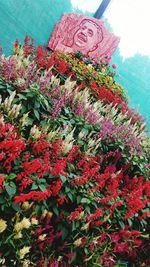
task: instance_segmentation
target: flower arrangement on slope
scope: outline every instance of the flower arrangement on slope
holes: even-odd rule
[[[43,266],[47,267],[74,266],[126,266],[127,260],[134,266],[146,266],[150,263],[149,252],[149,233],[148,219],[150,214],[149,205],[149,190],[150,186],[149,175],[149,162],[150,140],[146,133],[143,120],[139,120],[139,116],[131,110],[124,101],[113,103],[107,101],[98,93],[99,87],[94,88],[94,93],[91,84],[81,89],[79,80],[75,81],[72,75],[68,78],[60,75],[52,59],[52,54],[48,55],[44,49],[37,48],[38,52],[34,50],[33,44],[26,38],[24,46],[15,45],[15,55],[8,58],[1,56],[0,61],[0,89],[1,93],[0,108],[0,197],[1,208],[0,229],[0,247],[1,263],[5,266]]]

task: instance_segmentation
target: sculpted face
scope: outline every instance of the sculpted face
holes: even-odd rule
[[[74,44],[80,48],[78,49],[82,49],[91,48],[96,44],[98,43],[98,30],[96,26],[96,25],[89,20],[86,20],[80,24],[80,27],[76,33],[75,32],[74,39]]]

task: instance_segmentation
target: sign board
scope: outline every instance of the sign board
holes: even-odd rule
[[[79,51],[83,53],[84,55],[89,56],[96,60],[98,62],[103,59],[110,60],[111,56],[117,47],[120,39],[110,32],[106,28],[103,21],[94,18],[76,14],[72,13],[64,14],[54,28],[53,32],[48,43],[47,47],[54,51],[57,50],[64,52],[73,53],[71,52]]]

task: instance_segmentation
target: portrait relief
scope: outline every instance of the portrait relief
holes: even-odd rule
[[[71,53],[77,51],[81,51],[84,55],[89,56],[93,58],[98,61],[105,58],[109,60],[114,51],[117,47],[119,42],[119,38],[114,35],[115,34],[110,33],[104,25],[103,21],[94,18],[76,14],[71,13],[69,14],[64,14],[60,20],[56,25],[48,43],[47,47],[54,51],[54,50],[58,50],[64,52],[69,52]]]

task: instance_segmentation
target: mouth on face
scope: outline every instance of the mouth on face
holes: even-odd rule
[[[77,36],[78,40],[83,43],[87,43],[87,37],[84,33],[80,32]]]

